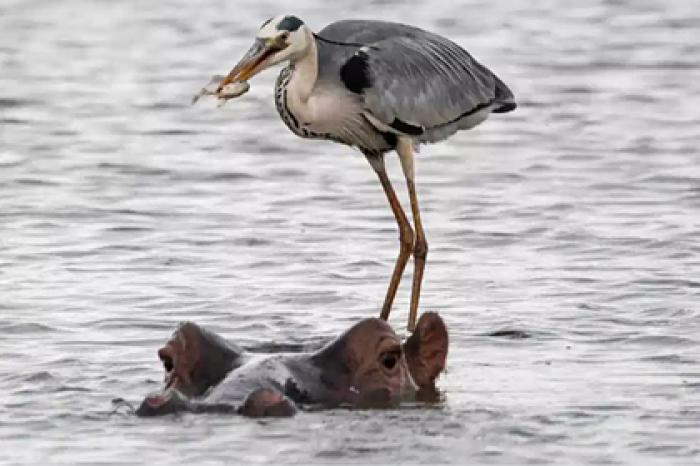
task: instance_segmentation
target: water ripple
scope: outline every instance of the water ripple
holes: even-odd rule
[[[0,443],[0,463],[93,462],[165,463],[230,462],[233,453],[239,462],[483,463],[692,463],[700,460],[697,438],[700,386],[700,259],[700,132],[700,50],[696,36],[700,15],[692,1],[636,2],[594,0],[562,7],[561,2],[492,2],[460,0],[449,5],[376,0],[354,3],[351,10],[318,0],[297,1],[294,11],[315,29],[346,16],[389,19],[416,24],[453,38],[506,81],[517,95],[518,110],[421,150],[416,163],[418,191],[430,248],[421,307],[441,312],[449,327],[451,344],[441,403],[378,411],[308,411],[290,420],[257,422],[228,416],[178,416],[143,422],[109,401],[120,398],[133,405],[162,382],[156,351],[180,320],[198,321],[254,352],[313,351],[362,316],[377,315],[398,250],[398,231],[377,180],[361,154],[335,144],[297,139],[280,122],[271,99],[275,72],[259,74],[247,95],[218,109],[210,102],[191,107],[188,100],[212,74],[225,72],[250,44],[256,27],[277,8],[268,2],[113,2],[5,0],[0,6],[0,333]],[[404,335],[412,268],[409,263],[390,321]],[[387,157],[388,168],[404,206],[408,203],[397,157]]]

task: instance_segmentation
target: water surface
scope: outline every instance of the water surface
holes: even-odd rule
[[[218,110],[210,100],[191,108],[189,99],[213,74],[226,72],[247,48],[259,23],[292,7],[269,1],[146,2],[4,0],[0,5],[0,333],[0,462],[198,463],[204,461],[287,462],[695,462],[700,460],[700,129],[700,47],[697,40],[700,11],[691,1],[498,2],[470,1],[408,3],[380,0],[344,6],[318,0],[297,1],[292,10],[316,30],[333,20],[350,17],[391,19],[418,25],[455,39],[511,86],[521,107],[440,144],[423,147],[417,162],[417,181],[430,248],[421,307],[441,312],[452,333],[448,369],[439,382],[445,398],[438,406],[382,411],[303,412],[291,420],[255,421],[227,416],[182,416],[143,420],[114,409],[110,400],[119,397],[135,402],[159,385],[162,376],[155,352],[180,320],[194,320],[248,347],[273,343],[296,344],[330,338],[361,317],[377,315],[398,247],[395,224],[373,173],[361,155],[337,144],[299,139],[286,130],[273,108],[273,70],[256,78],[248,94]],[[410,266],[390,320],[403,333],[409,300]],[[405,201],[399,166],[392,156],[388,166]]]

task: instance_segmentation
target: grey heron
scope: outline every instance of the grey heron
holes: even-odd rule
[[[513,94],[501,80],[457,44],[436,34],[404,24],[367,20],[344,20],[332,23],[316,34],[297,16],[283,15],[266,20],[258,31],[253,45],[219,85],[219,91],[229,84],[245,82],[261,71],[278,63],[287,62],[276,82],[274,95],[278,113],[291,131],[300,137],[332,140],[357,148],[364,154],[378,177],[399,228],[400,247],[379,317],[387,320],[406,264],[411,254],[415,259],[408,325],[409,332],[414,330],[428,246],[421,219],[415,184],[414,150],[418,144],[441,141],[459,130],[472,128],[485,120],[490,113],[504,113],[516,109]],[[397,151],[407,185],[413,221],[412,228],[387,175],[384,159],[386,152]]]

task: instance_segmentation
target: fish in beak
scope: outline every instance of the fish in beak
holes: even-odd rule
[[[215,96],[219,101],[219,107],[229,100],[244,94],[249,90],[250,86],[246,81],[238,81],[219,87],[219,85],[225,77],[219,75],[215,75],[206,86],[201,89],[193,98],[191,103],[194,104],[203,96]],[[221,89],[217,93],[217,88]]]

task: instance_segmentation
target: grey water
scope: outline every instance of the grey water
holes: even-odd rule
[[[273,1],[1,0],[0,13],[0,463],[64,462],[129,464],[226,462],[455,463],[700,463],[700,9],[693,1],[618,0],[499,2],[476,0],[409,2],[385,0],[339,3],[317,0]],[[447,371],[440,379],[441,403],[390,410],[301,412],[293,419],[258,421],[223,415],[187,415],[141,420],[111,401],[119,397],[136,404],[163,379],[156,352],[180,320],[194,320],[249,348],[323,341],[364,317],[377,315],[399,245],[394,220],[374,175],[362,155],[336,143],[302,140],[287,131],[273,107],[274,70],[254,78],[250,92],[218,109],[211,99],[190,107],[190,98],[214,74],[227,72],[249,45],[258,26],[270,16],[293,11],[315,30],[341,18],[378,18],[414,24],[452,38],[500,76],[515,92],[520,107],[439,144],[423,147],[417,159],[417,182],[430,248],[421,309],[441,312],[451,334]],[[411,272],[410,264],[389,321],[405,335]],[[388,167],[405,204],[406,198],[399,165],[392,155]]]

